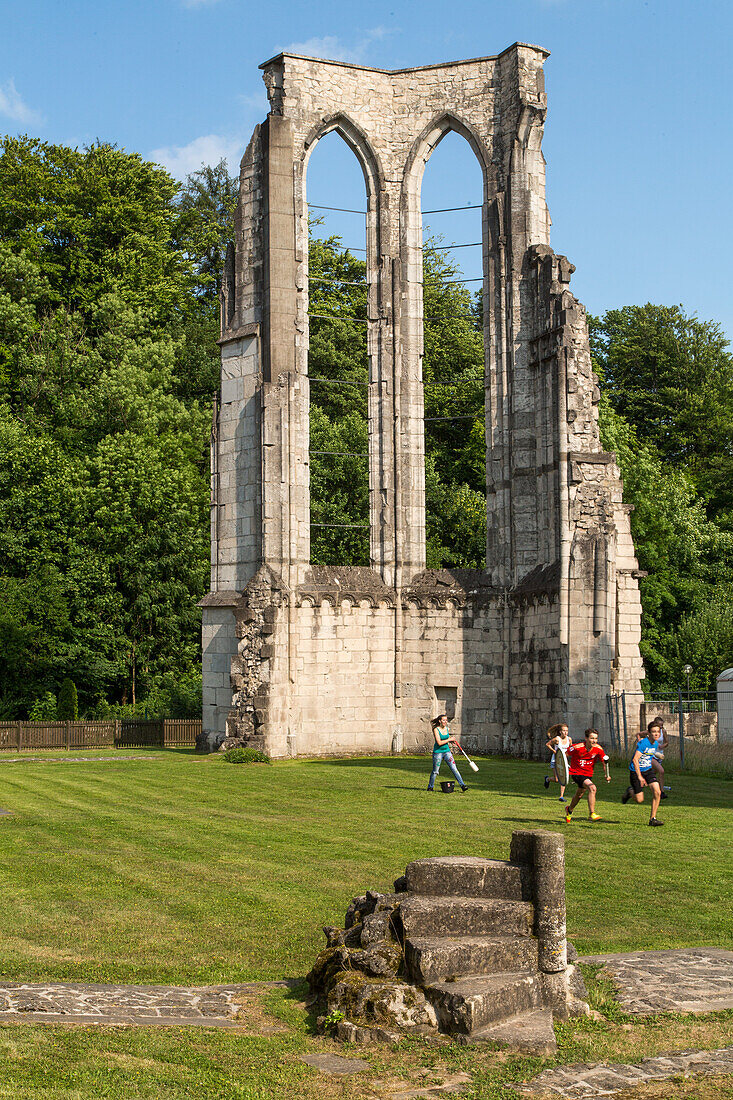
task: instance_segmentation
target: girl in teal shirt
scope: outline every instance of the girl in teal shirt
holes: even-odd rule
[[[450,749],[451,744],[458,745],[458,741],[450,736],[447,715],[442,714],[431,722],[435,743],[433,747],[432,762],[432,769],[427,790],[431,793],[434,789],[434,784],[442,763],[446,762],[461,787],[462,792],[466,791],[467,787],[460,774]]]

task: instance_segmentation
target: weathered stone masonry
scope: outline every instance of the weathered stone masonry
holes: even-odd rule
[[[513,832],[509,862],[473,857],[422,858],[410,863],[390,894],[369,893],[351,900],[343,929],[324,927],[328,946],[318,957],[307,979],[329,1015],[339,1012],[338,1037],[353,1042],[396,1041],[405,1033],[454,1036],[460,1042],[491,1041],[536,1054],[551,1055],[557,1052],[552,1020],[588,1014],[587,992],[566,934],[564,839],[561,834],[525,830]]]
[[[637,690],[641,675],[638,573],[618,468],[599,443],[596,380],[592,374],[584,310],[568,289],[573,266],[550,250],[541,143],[546,104],[543,79],[544,49],[517,43],[497,56],[391,72],[282,54],[263,66],[271,110],[256,129],[242,161],[235,247],[228,256],[222,295],[222,380],[212,439],[212,589],[203,602],[204,740],[212,748],[226,737],[255,741],[275,755],[411,749],[429,744],[428,718],[438,707],[455,709],[454,724],[475,749],[534,753],[543,748],[546,725],[566,716],[574,732],[604,723],[608,688]],[[488,534],[486,571],[426,571],[422,357],[422,237],[420,191],[423,169],[437,143],[452,129],[469,141],[483,170],[484,318]],[[308,159],[319,138],[335,129],[347,141],[363,168],[367,194],[370,533],[370,568],[325,568],[309,564],[308,300],[306,175]]]

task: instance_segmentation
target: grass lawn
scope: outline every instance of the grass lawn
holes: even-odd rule
[[[617,1023],[584,1019],[556,1027],[559,1050],[557,1059],[530,1058],[455,1044],[436,1046],[420,1040],[406,1040],[395,1046],[349,1047],[309,1033],[307,1018],[283,1000],[272,998],[271,1011],[291,1024],[287,1035],[268,1038],[197,1029],[60,1028],[25,1025],[0,1028],[0,1098],[16,1100],[159,1100],[352,1100],[388,1100],[390,1093],[438,1085],[461,1073],[470,1085],[461,1100],[519,1100],[510,1083],[526,1081],[554,1063],[597,1062],[632,1062],[664,1052],[719,1048],[730,1043],[733,1012],[702,1018],[654,1018],[643,1023]],[[693,1081],[669,1080],[648,1085],[627,1094],[635,1100],[720,1100],[733,1097],[733,1078],[720,1076]],[[302,1055],[326,1052],[365,1059],[369,1068],[355,1077],[328,1077],[300,1061]]]
[[[341,924],[350,897],[369,888],[386,890],[411,858],[465,853],[506,859],[513,828],[556,828],[566,834],[568,929],[580,952],[704,945],[732,947],[733,848],[730,835],[733,782],[694,776],[671,776],[672,796],[663,806],[664,830],[648,829],[648,807],[619,804],[626,773],[616,767],[611,786],[599,781],[601,823],[591,825],[582,806],[567,827],[553,789],[544,792],[542,764],[496,758],[480,760],[467,795],[427,795],[428,758],[370,758],[236,766],[184,751],[73,752],[74,763],[55,752],[40,760],[0,758],[0,820],[0,888],[4,913],[0,946],[0,973],[4,979],[189,984],[303,976],[323,944],[322,924]],[[184,1097],[372,1096],[363,1078],[324,1078],[298,1061],[298,1052],[329,1048],[329,1039],[313,1038],[303,1005],[282,992],[271,994],[271,1012],[287,1022],[288,1032],[267,1038],[197,1030],[47,1029],[24,1025],[0,1028],[0,1097]],[[583,1021],[560,1028],[561,1061],[627,1058],[699,1045],[692,1031],[713,1028],[705,1041],[714,1045],[729,1043],[733,1013],[667,1025],[639,1050],[638,1023]],[[477,1096],[509,1096],[501,1083],[514,1073],[530,1075],[544,1063],[474,1050],[406,1042],[396,1051],[369,1048],[367,1057],[380,1079],[463,1070],[471,1073]],[[681,1091],[668,1083],[665,1097],[708,1095]]]

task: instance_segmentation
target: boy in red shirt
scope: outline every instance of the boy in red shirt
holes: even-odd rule
[[[598,743],[598,732],[591,728],[585,731],[585,738],[583,742],[574,743],[567,752],[570,778],[577,785],[578,789],[566,811],[566,822],[571,823],[573,810],[587,790],[589,809],[589,820],[594,821],[602,819],[595,812],[596,787],[592,780],[594,766],[597,761],[601,760],[607,765],[608,757]],[[610,774],[606,765],[606,781],[610,783]]]

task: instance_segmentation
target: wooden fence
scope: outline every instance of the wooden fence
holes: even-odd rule
[[[184,719],[119,719],[111,721],[11,722],[0,722],[0,751],[26,751],[71,749],[193,747],[202,731],[202,720]]]

